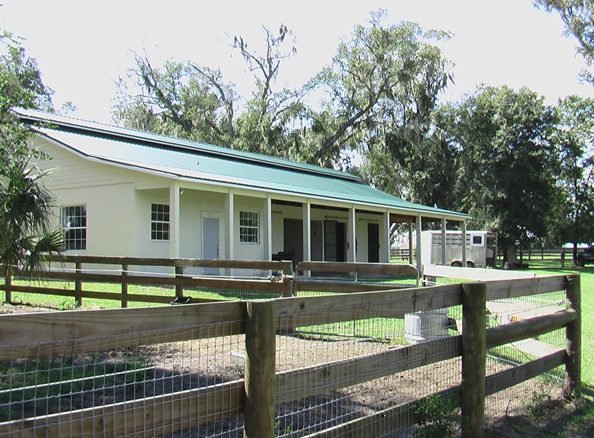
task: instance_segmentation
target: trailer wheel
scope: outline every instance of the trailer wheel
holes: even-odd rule
[[[474,268],[475,266],[474,262],[470,261],[467,261],[467,262],[466,266],[470,268]]]
[[[462,267],[462,263],[459,261],[452,261],[450,266],[453,267]]]

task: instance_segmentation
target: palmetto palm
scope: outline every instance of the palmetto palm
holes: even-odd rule
[[[30,159],[20,159],[12,162],[5,168],[0,177],[0,264],[7,272],[11,272],[17,267],[32,274],[41,270],[46,255],[60,252],[62,248],[62,233],[60,229],[51,230],[53,198],[40,180],[46,173],[30,163]]]

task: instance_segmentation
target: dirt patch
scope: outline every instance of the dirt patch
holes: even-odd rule
[[[11,372],[35,374],[35,387],[29,395],[17,388],[28,385],[12,376],[9,388],[16,388],[3,406],[11,406],[9,420],[92,407],[210,386],[243,378],[245,354],[243,334],[227,337],[175,342],[81,355],[60,362],[55,367],[61,374],[60,379],[76,381],[50,389],[42,383],[51,381],[50,372],[55,366],[41,361],[27,360],[15,368],[15,363],[10,363]],[[277,435],[300,436],[417,399],[460,384],[460,362],[457,358],[351,386],[277,406]],[[567,419],[589,407],[578,401],[568,404],[559,393],[560,383],[549,385],[537,379],[499,394],[499,400],[488,400],[488,437],[528,436],[525,431],[545,431],[549,428],[566,427]],[[299,333],[277,336],[277,371],[283,371],[307,368],[401,348],[401,345],[382,340],[357,336],[354,324],[351,335],[334,336]],[[170,434],[160,430],[165,436],[242,436],[243,418],[239,415]],[[0,306],[0,314],[56,311],[43,307],[4,304]],[[572,425],[570,436],[593,436],[591,423]],[[320,384],[314,380],[302,384],[314,389]],[[490,364],[490,371],[501,370],[502,364]],[[187,419],[188,423],[201,419],[197,413]],[[412,423],[414,419],[410,416],[403,421]],[[360,369],[364,381],[366,369]],[[96,379],[94,375],[111,377]],[[2,378],[9,374],[3,370]]]
[[[517,438],[563,437],[589,438],[594,437],[594,391],[588,387],[581,396],[570,400],[565,399],[559,388],[549,388],[549,392],[536,391],[526,388],[525,392],[528,397],[520,408],[511,410],[506,414],[490,419],[486,432],[486,438]]]
[[[34,312],[47,312],[56,311],[57,309],[45,307],[26,304],[14,304],[0,303],[0,315],[5,314],[33,313]]]

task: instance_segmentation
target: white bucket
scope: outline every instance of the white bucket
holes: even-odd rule
[[[404,320],[405,338],[412,344],[443,338],[448,336],[448,329],[449,321],[447,309],[437,309],[439,310],[423,311],[409,314],[405,314]]]

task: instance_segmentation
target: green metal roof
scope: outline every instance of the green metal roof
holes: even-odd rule
[[[329,175],[348,179],[359,180],[358,176],[349,173],[305,163],[301,163],[285,159],[263,154],[236,150],[225,147],[202,143],[191,140],[173,137],[132,129],[125,128],[53,114],[27,109],[17,109],[15,111],[21,119],[33,122],[38,122],[56,125],[63,129],[71,129],[77,131],[82,129],[90,133],[101,135],[114,136],[131,140],[135,140],[162,146],[167,146],[194,151],[198,151],[220,156],[240,159],[248,161],[264,162],[273,165]]]
[[[235,153],[218,154],[219,146],[213,154],[210,145],[194,148],[178,147],[175,139],[167,137],[167,143],[157,143],[159,136],[143,133],[132,138],[127,135],[119,135],[120,127],[105,133],[82,125],[75,129],[75,122],[70,118],[47,116],[43,120],[53,123],[48,127],[41,126],[35,128],[38,133],[82,155],[108,163],[125,166],[129,168],[154,172],[168,176],[179,177],[204,182],[291,194],[313,198],[329,199],[348,203],[363,204],[442,216],[466,218],[464,214],[408,202],[389,194],[370,187],[351,175],[310,165],[303,165],[269,157],[259,160],[250,159],[257,154]],[[150,137],[150,141],[141,141],[144,136]],[[65,127],[62,123],[62,119],[69,119]],[[178,140],[183,147],[186,140]]]

